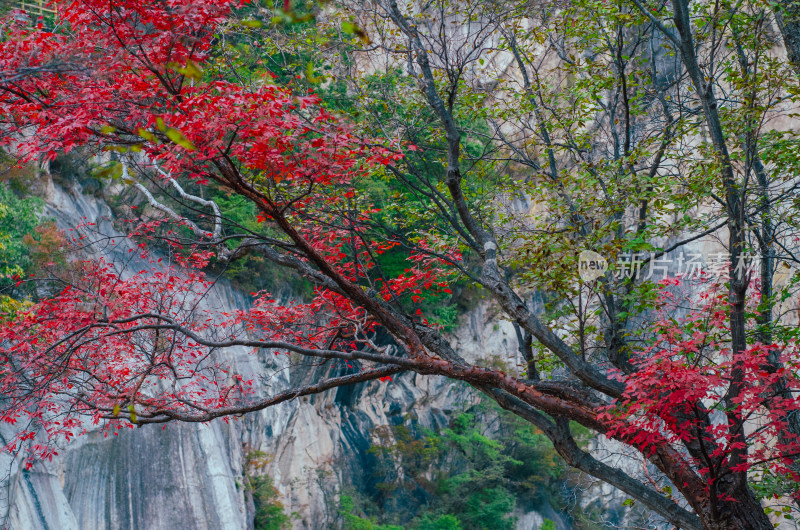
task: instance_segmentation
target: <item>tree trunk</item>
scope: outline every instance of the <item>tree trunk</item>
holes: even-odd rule
[[[723,479],[717,482],[717,487],[712,489],[712,493],[704,495],[700,506],[695,506],[701,519],[704,529],[709,530],[770,530],[774,528],[759,501],[751,491],[747,484],[728,475],[727,480]]]
[[[796,0],[778,0],[775,5],[774,12],[776,20],[782,34],[789,62],[793,67],[799,78],[800,76],[800,1]]]

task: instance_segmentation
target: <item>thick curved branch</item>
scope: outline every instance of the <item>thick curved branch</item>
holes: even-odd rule
[[[291,351],[305,356],[326,359],[359,360],[391,365],[403,370],[410,370],[425,375],[440,375],[467,382],[476,386],[502,389],[544,412],[557,415],[567,415],[582,424],[599,432],[607,432],[610,426],[598,418],[598,413],[603,404],[589,393],[569,385],[553,382],[533,382],[519,379],[497,370],[466,365],[426,356],[409,358],[356,350],[346,352],[337,350],[309,348],[282,341],[268,341],[235,339],[220,341],[206,339],[193,331],[173,322],[169,317],[155,316],[162,324],[145,324],[123,329],[116,329],[116,322],[100,323],[94,327],[110,327],[113,331],[102,334],[102,338],[148,330],[167,330],[177,332],[201,346],[216,349],[240,346]],[[81,345],[98,340],[98,337],[84,341]],[[126,318],[124,323],[135,321],[136,317]]]
[[[193,414],[170,410],[159,410],[137,413],[137,424],[164,423],[171,421],[194,422],[194,423],[205,422],[221,417],[243,414],[257,411],[300,397],[320,393],[330,389],[391,376],[403,372],[403,368],[390,366],[324,380],[312,385],[286,391],[251,403],[220,408],[197,414]],[[121,412],[118,416],[114,416],[112,409],[104,409],[109,413],[102,417],[108,419],[130,418],[128,414]]]

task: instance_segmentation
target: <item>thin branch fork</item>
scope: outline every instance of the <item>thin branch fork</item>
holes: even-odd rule
[[[178,214],[171,208],[157,200],[149,190],[141,183],[130,176],[128,161],[122,160],[123,181],[131,181],[136,189],[143,193],[152,207],[164,213],[173,219],[185,225],[200,238],[216,241],[220,240],[222,235],[222,217],[220,209],[216,202],[186,192],[180,184],[172,177],[171,173],[166,173],[154,162],[150,163],[169,185],[173,187],[180,197],[186,200],[212,209],[214,213],[214,228],[212,233],[202,229],[192,220]]]

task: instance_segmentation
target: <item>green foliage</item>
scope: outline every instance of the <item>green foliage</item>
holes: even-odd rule
[[[357,84],[356,97],[349,101],[337,100],[338,105],[368,134],[380,139],[388,131],[396,131],[405,146],[403,159],[391,168],[380,167],[358,184],[366,198],[381,211],[376,217],[384,232],[400,245],[378,257],[377,262],[384,277],[396,277],[410,267],[410,251],[423,245],[435,249],[456,249],[466,254],[470,250],[459,242],[449,221],[442,216],[440,197],[446,196],[446,138],[437,117],[419,92],[416,80],[400,71],[394,69],[370,74],[350,81]],[[464,170],[463,188],[468,201],[480,215],[489,218],[495,217],[496,205],[492,204],[501,174],[493,161],[482,155],[494,149],[486,123],[473,107],[458,106],[456,118],[462,130],[463,154],[472,161]],[[423,290],[419,297],[408,294],[399,301],[404,309],[412,313],[419,309],[432,323],[442,326],[445,331],[454,331],[458,315],[469,308],[469,283],[462,277],[455,276],[449,281],[459,296]]]
[[[411,417],[403,424],[378,428],[373,432],[377,441],[369,452],[377,457],[375,495],[370,499],[372,517],[415,529],[451,529],[475,530],[487,528],[512,529],[516,523],[512,513],[518,501],[529,507],[546,503],[557,506],[565,504],[558,496],[564,468],[546,437],[530,425],[511,414],[494,407],[479,405],[453,417],[449,427],[438,432],[421,429]]]
[[[271,477],[267,476],[248,477],[248,479],[255,506],[254,530],[285,530],[291,527],[291,518],[284,513],[284,507],[279,500],[279,493],[273,484]]]
[[[546,519],[545,519],[541,525],[539,530],[555,530],[557,529],[556,524],[552,520]]]
[[[42,205],[42,201],[36,197],[20,198],[5,185],[0,183],[0,289],[7,289],[15,283],[14,276],[20,277],[29,274],[34,264],[31,249],[32,237],[39,222],[39,215]]]
[[[493,528],[500,530],[513,530],[516,526],[516,518],[509,515],[515,506],[515,498],[506,488],[498,487],[488,489],[478,493],[473,493],[468,496],[465,505],[465,511],[460,514],[465,528],[472,528],[476,529]]]
[[[248,491],[252,496],[255,509],[254,530],[285,530],[291,527],[291,519],[297,514],[287,515],[284,511],[284,506],[279,500],[280,494],[274,486],[272,478],[265,474],[265,468],[272,460],[272,456],[258,450],[253,450],[245,453],[245,466],[244,483]]]
[[[221,75],[232,82],[251,84],[267,81],[304,92],[310,89],[325,91],[338,84],[324,73],[330,68],[323,60],[322,49],[334,50],[338,47],[346,47],[353,40],[340,31],[338,24],[319,23],[316,16],[321,7],[319,2],[299,0],[293,1],[289,12],[284,12],[282,2],[267,2],[267,10],[257,3],[243,4],[236,14],[240,23],[228,26],[223,37],[226,45],[219,55],[217,64],[208,68],[207,76]]]
[[[403,527],[392,525],[382,525],[369,518],[363,518],[354,514],[355,508],[355,504],[353,498],[343,494],[340,499],[341,504],[340,513],[344,519],[344,530],[403,530]]]
[[[461,530],[462,526],[459,520],[455,515],[447,514],[436,517],[429,514],[424,514],[420,519],[415,526],[415,530]]]

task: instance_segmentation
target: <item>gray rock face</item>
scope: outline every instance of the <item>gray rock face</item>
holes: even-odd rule
[[[80,527],[101,529],[136,528],[158,528],[237,529],[246,527],[246,516],[243,497],[236,487],[236,477],[239,473],[231,458],[229,430],[223,426],[169,424],[165,429],[139,429],[108,438],[91,433],[81,448],[66,452],[64,460],[64,494]]]
[[[33,472],[16,472],[11,475],[8,487],[8,495],[12,502],[9,508],[7,518],[7,524],[9,528],[22,528],[34,530],[56,528],[70,530],[79,528],[78,523],[66,498],[58,478],[53,473],[40,469]]]

